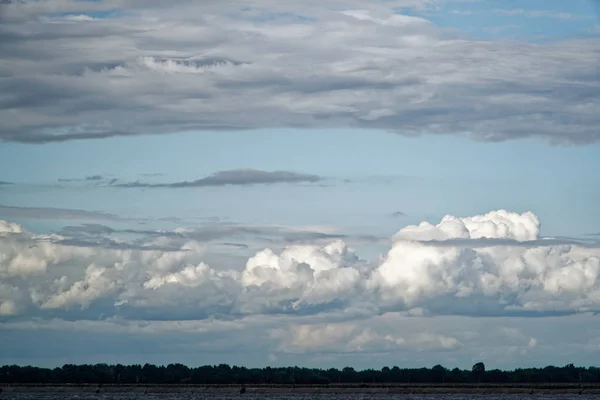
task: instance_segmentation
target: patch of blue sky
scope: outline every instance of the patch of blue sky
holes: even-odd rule
[[[56,183],[58,179],[81,178],[93,175],[111,176],[128,181],[142,179],[141,174],[160,173],[164,175],[153,179],[167,182],[198,179],[221,170],[248,168],[267,170],[287,170],[342,179],[376,176],[404,176],[467,179],[519,180],[553,178],[581,180],[598,179],[600,144],[592,144],[585,146],[551,146],[541,141],[532,139],[494,143],[482,143],[455,136],[430,135],[413,138],[374,130],[333,129],[329,130],[262,129],[250,131],[208,132],[192,132],[169,135],[149,135],[142,137],[124,137],[96,140],[73,141],[36,146],[16,143],[6,143],[0,147],[0,180],[22,183]],[[494,165],[494,171],[489,171],[488,165]]]
[[[125,181],[150,179],[139,175],[150,172],[165,172],[153,180],[166,182],[197,179],[220,170],[238,168],[280,169],[353,179],[352,183],[332,182],[333,186],[291,185],[174,189],[138,189],[79,187],[64,189],[38,187],[39,195],[31,196],[31,190],[19,195],[19,185],[6,189],[3,196],[8,205],[46,206],[89,209],[130,216],[160,218],[174,215],[182,218],[226,216],[235,221],[254,223],[313,224],[343,225],[349,229],[360,226],[373,233],[389,234],[398,228],[397,221],[379,226],[383,218],[398,210],[406,212],[415,223],[424,218],[435,220],[446,214],[471,215],[499,208],[514,210],[533,210],[543,216],[548,234],[580,234],[600,227],[600,218],[590,218],[589,213],[600,198],[598,146],[574,147],[549,147],[540,143],[524,141],[493,145],[442,137],[409,138],[377,132],[343,131],[280,131],[224,132],[217,135],[191,134],[146,137],[142,147],[134,138],[107,139],[100,141],[71,142],[59,145],[32,146],[8,144],[25,148],[13,152],[27,160],[20,173],[3,178],[18,182],[27,176],[32,179],[45,175],[49,182],[62,178],[81,178],[109,170]],[[580,216],[559,219],[560,212],[574,204],[579,206],[571,212]],[[241,195],[244,199],[244,207],[236,203]],[[10,163],[8,150],[3,160]]]
[[[439,9],[423,11],[416,9],[399,9],[398,12],[426,18],[437,26],[455,29],[481,39],[505,38],[517,37],[522,40],[537,41],[547,39],[553,39],[584,36],[594,32],[594,28],[599,24],[600,6],[592,0],[571,0],[567,1],[559,0],[505,0],[501,1],[457,2],[451,1],[443,4]]]
[[[126,15],[126,11],[119,9],[110,9],[108,10],[91,11],[81,12],[74,12],[54,13],[49,15],[49,17],[54,18],[79,16],[82,15],[97,19],[102,19],[115,18],[122,17]]]

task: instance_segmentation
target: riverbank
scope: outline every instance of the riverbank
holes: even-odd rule
[[[86,384],[57,385],[47,384],[20,384],[0,386],[2,393],[79,393],[144,393],[148,394],[159,393],[236,393],[241,395],[246,394],[324,394],[347,393],[384,394],[575,394],[595,394],[600,395],[600,384],[577,385],[573,384],[393,384],[385,385],[347,384],[325,385],[184,385],[180,384],[166,385],[124,385],[112,384],[108,385]]]

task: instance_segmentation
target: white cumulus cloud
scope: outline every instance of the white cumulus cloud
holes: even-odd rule
[[[138,246],[130,249],[103,247],[68,242],[63,236],[37,235],[24,231],[20,226],[3,222],[1,226],[10,226],[10,232],[0,236],[0,275],[3,284],[0,299],[3,315],[44,315],[48,312],[84,312],[88,309],[110,315],[131,318],[142,312],[162,318],[173,318],[173,313],[181,318],[204,318],[227,314],[244,315],[281,313],[301,315],[347,310],[353,313],[374,313],[392,310],[404,310],[415,315],[509,315],[519,312],[538,313],[600,311],[600,247],[572,242],[546,241],[539,237],[540,221],[534,213],[526,212],[521,214],[500,210],[478,216],[466,217],[446,216],[436,225],[427,222],[401,229],[394,237],[389,251],[377,260],[363,260],[340,239],[322,244],[291,245],[279,250],[266,248],[249,257],[244,267],[212,266],[205,260],[204,245],[189,238],[176,249],[166,251]]]
[[[451,239],[478,239],[482,238],[505,239],[512,239],[520,241],[534,240],[538,238],[540,230],[540,222],[536,215],[531,212],[520,214],[509,212],[505,210],[497,210],[484,215],[462,218],[448,215],[443,218],[439,224],[435,225],[428,222],[423,222],[417,226],[413,225],[403,228],[395,235],[393,239],[402,240],[429,241],[441,241]]]

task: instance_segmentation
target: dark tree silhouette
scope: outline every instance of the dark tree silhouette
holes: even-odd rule
[[[494,369],[487,372],[484,363],[478,361],[471,370],[449,369],[437,364],[431,368],[416,368],[384,367],[380,370],[370,369],[358,371],[351,367],[322,369],[313,369],[296,367],[264,368],[249,368],[222,364],[212,366],[208,365],[191,368],[183,364],[155,365],[151,364],[139,365],[109,365],[105,364],[87,365],[76,365],[68,364],[61,367],[52,369],[13,365],[0,367],[0,385],[20,383],[60,384],[67,383],[80,384],[84,383],[95,384],[235,384],[243,385],[254,384],[351,384],[462,383],[471,382],[494,383],[600,383],[600,367],[577,367],[571,364],[562,367],[548,366],[544,368],[519,368],[509,371]]]
[[[475,364],[474,364],[472,368],[472,374],[475,381],[480,382],[484,376],[486,371],[485,366],[483,362],[479,362]]]

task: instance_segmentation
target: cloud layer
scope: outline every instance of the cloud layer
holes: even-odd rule
[[[194,230],[179,229],[162,235],[158,232],[133,246],[116,237],[110,239],[120,247],[69,241],[69,229],[59,235],[37,235],[26,231],[18,224],[2,221],[0,228],[0,311],[4,317],[27,316],[94,319],[99,313],[106,317],[164,319],[198,319],[258,315],[283,314],[300,316],[343,311],[351,315],[371,315],[382,312],[403,311],[419,315],[497,315],[575,313],[600,311],[600,247],[539,238],[540,221],[534,213],[527,212],[520,214],[498,209],[484,215],[462,218],[447,215],[437,226],[427,223],[403,228],[394,236],[391,249],[378,260],[363,260],[339,238],[324,244],[289,245],[281,250],[263,249],[247,260],[244,267],[212,266],[206,262],[207,244],[194,239]],[[106,229],[95,234],[111,234],[117,231]]]
[[[169,183],[152,183],[136,182],[121,184],[116,184],[113,186],[135,188],[175,188],[198,187],[223,186],[230,185],[242,186],[260,184],[290,183],[311,182],[317,182],[323,178],[316,175],[303,174],[286,171],[266,171],[251,169],[237,169],[233,170],[220,171],[207,177],[192,181],[188,181]]]
[[[19,219],[51,219],[74,220],[119,220],[117,216],[106,213],[73,209],[66,209],[46,207],[23,207],[0,205],[0,217]]]
[[[51,0],[0,5],[0,49],[4,61],[0,67],[0,140],[34,143],[127,135],[167,133],[188,130],[211,130],[277,127],[367,127],[407,134],[467,134],[479,140],[497,141],[525,137],[542,137],[553,142],[589,143],[599,140],[598,70],[599,50],[597,37],[542,43],[474,40],[437,27],[428,20],[394,12],[406,8],[426,9],[437,4],[432,0],[367,1],[363,0],[316,2],[312,0],[285,2],[263,0],[222,2],[208,1],[194,3],[181,0],[169,2],[122,0],[94,2]]]

